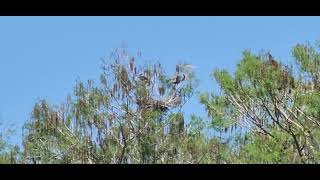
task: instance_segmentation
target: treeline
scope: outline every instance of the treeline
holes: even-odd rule
[[[292,50],[293,60],[285,64],[277,60],[269,53],[253,54],[248,51],[243,51],[243,56],[233,73],[218,68],[212,72],[212,79],[218,83],[221,89],[221,93],[206,92],[196,93],[199,82],[190,64],[178,64],[174,67],[169,67],[175,70],[174,74],[167,73],[160,63],[139,63],[140,56],[130,56],[124,48],[113,53],[111,59],[102,63],[100,81],[77,81],[73,94],[67,97],[65,102],[59,106],[50,104],[44,99],[35,103],[30,119],[26,122],[23,128],[23,148],[8,145],[5,138],[0,135],[0,163],[24,163],[41,164],[54,163],[61,164],[78,163],[93,164],[97,163],[132,164],[166,164],[170,163],[179,164],[186,164],[211,163],[215,164],[238,163],[320,163],[320,54],[316,47],[307,43],[294,46]],[[194,115],[186,118],[184,106],[193,96],[197,96],[202,107],[206,110],[208,117],[204,118]]]

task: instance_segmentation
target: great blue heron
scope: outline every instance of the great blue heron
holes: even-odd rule
[[[132,57],[129,63],[131,73],[132,72],[134,72],[135,59],[133,58]]]
[[[141,81],[147,82],[148,80],[148,79],[144,74],[140,74],[139,77]]]
[[[185,74],[182,74],[182,78],[180,75],[177,74],[175,75],[171,78],[169,82],[174,84],[178,84],[182,81],[184,81],[186,77]]]
[[[279,68],[279,64],[278,63],[270,53],[268,53],[268,60],[267,64],[270,65],[271,65],[271,67],[275,68],[273,69],[278,69]]]
[[[274,60],[273,56],[269,53],[267,53],[268,57],[269,62],[270,61]]]

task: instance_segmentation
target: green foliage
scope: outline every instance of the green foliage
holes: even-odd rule
[[[318,154],[319,148],[316,138],[319,131],[319,93],[318,83],[319,81],[319,54],[314,48],[309,45],[298,45],[293,48],[293,54],[295,58],[295,69],[298,70],[298,78],[293,73],[293,65],[285,65],[277,61],[269,54],[256,56],[247,51],[243,52],[243,58],[237,66],[236,72],[232,75],[228,72],[224,70],[215,70],[212,74],[220,86],[222,91],[222,95],[216,95],[207,93],[203,93],[200,97],[200,101],[208,112],[208,116],[212,118],[212,125],[218,132],[222,128],[231,128],[237,125],[245,128],[244,135],[233,137],[236,142],[233,146],[234,152],[238,158],[235,162],[244,163],[316,163],[320,161]],[[300,75],[307,74],[307,77]],[[236,131],[241,131],[241,128]]]
[[[145,63],[139,65],[140,57],[130,57],[124,47],[112,53],[111,59],[103,61],[100,82],[78,80],[74,88],[73,94],[68,96],[65,103],[57,106],[52,105],[44,99],[35,103],[30,119],[25,124],[23,131],[23,149],[8,144],[4,132],[0,133],[0,163],[74,164],[72,163],[91,164],[107,163],[116,164],[188,164],[265,163],[320,163],[320,148],[319,144],[320,134],[320,78],[320,54],[314,46],[307,43],[296,45],[292,51],[294,61],[287,64],[282,63],[272,57],[270,53],[255,55],[248,50],[244,51],[234,73],[221,69],[215,69],[210,76],[217,82],[221,89],[221,93],[202,92],[199,97],[200,102],[206,110],[208,118],[204,118],[197,115],[185,116],[184,106],[194,95],[199,82],[192,70],[192,66],[185,63],[176,65],[174,74],[167,74],[160,63]]]
[[[20,158],[21,153],[19,148],[17,145],[13,145],[7,141],[9,141],[9,136],[13,134],[13,130],[10,128],[8,128],[4,127],[2,123],[0,122],[1,129],[0,132],[0,164],[15,164],[20,162],[21,156]]]
[[[114,54],[111,64],[103,63],[102,68],[103,72],[100,77],[100,85],[95,85],[92,80],[85,84],[79,79],[74,90],[74,96],[69,96],[66,104],[56,107],[50,105],[44,100],[35,104],[31,119],[25,124],[24,147],[25,160],[30,163],[140,163],[168,163],[187,162],[187,160],[181,161],[181,156],[191,155],[183,144],[190,142],[200,142],[204,139],[192,139],[185,130],[185,120],[181,107],[191,98],[194,93],[197,82],[188,64],[177,64],[174,76],[167,76],[159,63],[142,66],[137,66],[137,57],[128,57],[126,51],[122,49]],[[202,141],[203,146],[207,145]],[[194,161],[192,156],[190,160]]]

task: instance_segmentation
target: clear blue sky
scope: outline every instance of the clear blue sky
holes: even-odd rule
[[[225,68],[232,69],[239,60],[244,49],[250,49],[254,52],[258,52],[262,49],[270,49],[274,56],[284,60],[292,57],[290,51],[295,43],[320,40],[320,17],[0,17],[0,80],[1,84],[0,97],[0,119],[6,123],[13,124],[17,131],[17,140],[20,139],[22,125],[30,116],[34,103],[41,98],[46,98],[51,103],[58,104],[64,102],[67,95],[73,91],[74,82],[79,76],[82,80],[91,79],[98,79],[100,72],[101,57],[110,55],[113,50],[121,46],[122,42],[126,42],[130,51],[134,52],[140,49],[144,57],[150,60],[157,60],[169,68],[179,61],[186,61],[196,66],[197,75],[201,79],[200,90],[212,90],[217,87],[209,77],[210,72],[215,68]],[[195,99],[187,105],[186,111],[205,116],[204,112]]]

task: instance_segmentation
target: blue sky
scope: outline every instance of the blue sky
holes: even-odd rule
[[[186,61],[197,67],[195,71],[200,79],[200,90],[210,90],[218,88],[208,76],[214,68],[225,68],[232,69],[240,59],[244,49],[250,49],[254,52],[258,52],[262,49],[270,50],[274,56],[286,61],[291,58],[290,49],[297,43],[320,41],[320,17],[0,17],[0,80],[1,84],[0,97],[0,119],[7,124],[12,124],[16,131],[16,140],[21,139],[21,129],[23,124],[30,116],[34,103],[41,98],[45,98],[51,103],[58,104],[64,102],[67,95],[72,92],[75,81],[79,76],[82,80],[91,79],[98,79],[100,72],[101,57],[108,56],[125,41],[130,51],[135,52],[140,49],[145,59],[159,61],[167,67],[173,69],[176,62]],[[195,99],[186,105],[186,111],[205,116],[203,109]]]

